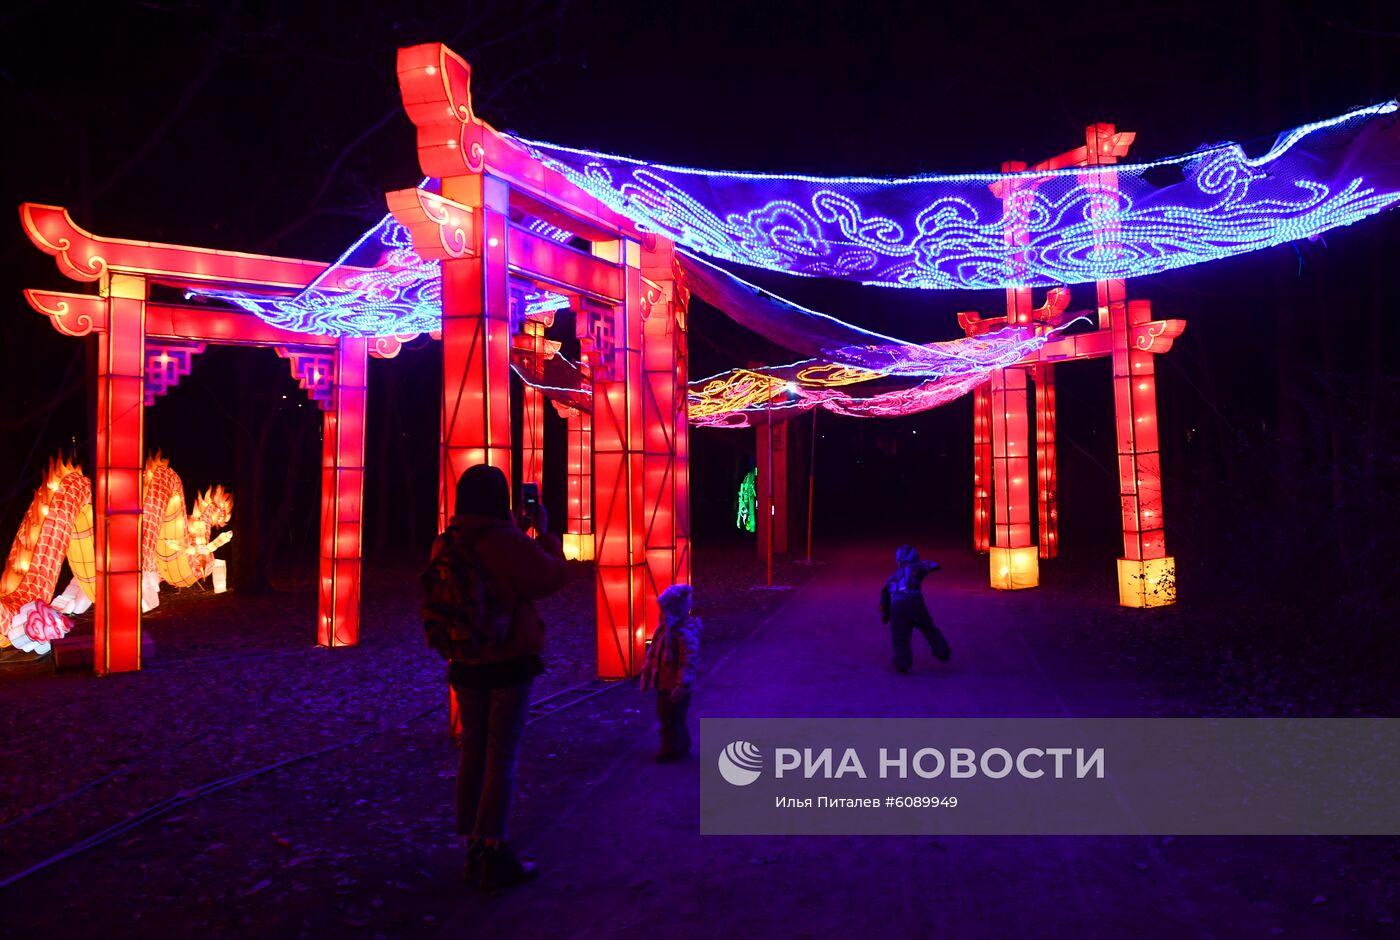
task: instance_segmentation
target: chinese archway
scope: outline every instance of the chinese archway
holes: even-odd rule
[[[535,160],[472,113],[468,63],[439,43],[401,49],[398,60],[399,85],[407,113],[417,128],[421,171],[439,181],[437,193],[418,187],[387,194],[391,214],[410,232],[417,255],[441,263],[443,371],[439,513],[445,523],[458,476],[473,464],[489,463],[510,474],[511,446],[509,399],[512,347],[523,348],[528,372],[539,375],[548,351],[539,321],[525,320],[520,336],[512,336],[511,284],[543,288],[573,299],[592,401],[590,420],[569,416],[569,541],[575,555],[591,526],[597,590],[599,676],[632,676],[644,656],[647,624],[657,622],[657,597],[668,585],[690,579],[686,394],[685,295],[676,286],[673,243],[648,233]],[[526,389],[523,480],[539,479],[543,403],[534,389]]]
[[[990,381],[974,392],[974,548],[989,554],[991,587],[1007,590],[1035,587],[1039,580],[1039,560],[1058,555],[1055,363],[1106,356],[1111,359],[1124,546],[1124,556],[1118,560],[1119,601],[1127,607],[1164,606],[1175,601],[1175,565],[1165,548],[1158,442],[1154,356],[1168,351],[1187,324],[1181,320],[1154,320],[1148,300],[1128,301],[1124,278],[1097,281],[1096,329],[1051,340],[1013,365],[992,370]],[[1043,306],[1033,309],[1031,288],[1006,288],[1005,315],[987,320],[972,312],[959,313],[959,322],[970,337],[1004,326],[1025,326],[1042,335],[1079,316],[1067,312],[1069,290],[1052,287]],[[1126,154],[1135,136],[1106,123],[1088,126],[1085,145],[1034,166],[1034,171],[1111,165]],[[1030,503],[1032,454],[1029,434],[1029,386],[1034,386],[1036,524],[1033,528]],[[1026,188],[1005,184],[996,192],[1011,219],[1023,216],[1014,205]],[[1113,248],[1114,228],[1107,224],[1094,233],[1105,248]],[[1009,245],[1025,244],[1025,233],[1010,225],[1005,235]],[[1012,161],[1001,168],[1007,172],[1026,172],[1026,164]],[[1097,184],[1111,187],[1114,177],[1100,173]]]
[[[444,46],[433,44],[400,50],[398,72],[405,109],[418,128],[418,155],[424,172],[440,180],[437,192],[413,188],[386,194],[392,214],[409,229],[418,256],[441,262],[443,374],[438,515],[445,521],[458,475],[481,461],[510,471],[510,380],[513,346],[528,370],[539,370],[553,350],[543,336],[546,317],[523,315],[522,293],[537,287],[568,298],[577,309],[584,370],[593,385],[591,415],[567,407],[569,512],[565,540],[572,556],[596,562],[599,675],[631,676],[639,667],[658,594],[675,581],[690,579],[686,389],[685,292],[676,283],[672,243],[639,229],[509,143],[470,110],[470,66]],[[95,667],[99,675],[141,668],[141,513],[144,411],[152,382],[168,387],[188,372],[188,359],[214,343],[271,347],[324,414],[317,641],[324,646],[355,645],[359,632],[367,357],[392,358],[412,335],[372,337],[301,332],[273,326],[250,313],[208,305],[154,302],[150,286],[238,291],[269,297],[293,297],[313,284],[327,292],[376,270],[301,260],[102,237],[83,230],[61,207],[27,204],[20,208],[24,231],[71,279],[96,285],[94,294],[31,290],[25,296],[61,333],[99,338],[97,464],[92,477],[95,524]],[[527,401],[526,480],[541,478],[543,399]],[[174,351],[184,358],[184,372],[163,367]],[[537,234],[544,222],[555,237]]]

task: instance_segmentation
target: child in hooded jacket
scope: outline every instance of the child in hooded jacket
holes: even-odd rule
[[[678,760],[690,752],[691,740],[687,723],[688,713],[699,664],[699,646],[703,627],[700,619],[691,614],[693,590],[690,585],[676,584],[668,588],[660,595],[661,621],[650,642],[641,675],[642,692],[655,690],[661,744],[654,758],[659,762]]]
[[[922,561],[917,550],[911,544],[898,547],[896,554],[896,569],[882,587],[880,603],[882,622],[890,624],[893,651],[892,666],[898,673],[906,673],[912,665],[913,656],[911,646],[912,632],[917,629],[928,641],[933,657],[947,663],[952,654],[946,639],[934,623],[922,593],[922,582],[925,576],[940,567],[937,563]]]

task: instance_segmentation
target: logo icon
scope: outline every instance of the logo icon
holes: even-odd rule
[[[718,761],[719,770],[725,781],[734,786],[746,786],[757,780],[762,771],[762,755],[758,746],[746,741],[735,741],[726,746],[719,756]]]

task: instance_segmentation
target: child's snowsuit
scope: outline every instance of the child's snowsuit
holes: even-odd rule
[[[947,641],[934,623],[921,591],[922,581],[928,573],[939,569],[938,563],[921,561],[917,552],[910,545],[899,548],[896,558],[898,567],[883,586],[880,601],[882,621],[890,625],[893,652],[892,665],[897,672],[906,672],[912,665],[913,657],[911,645],[912,632],[917,629],[928,641],[932,655],[944,663],[950,659],[951,651]]]
[[[660,741],[658,759],[674,759],[687,754],[692,746],[687,722],[692,690],[698,671],[699,645],[703,627],[699,618],[690,614],[691,588],[687,585],[674,585],[663,592],[659,600],[662,612],[661,621],[649,645],[641,677],[641,689],[656,691]],[[673,691],[680,689],[679,693],[673,697]]]

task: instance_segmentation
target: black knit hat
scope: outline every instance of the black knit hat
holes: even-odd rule
[[[471,515],[495,517],[507,520],[511,519],[509,485],[503,472],[499,468],[483,464],[470,467],[457,481],[455,509],[456,515]]]

